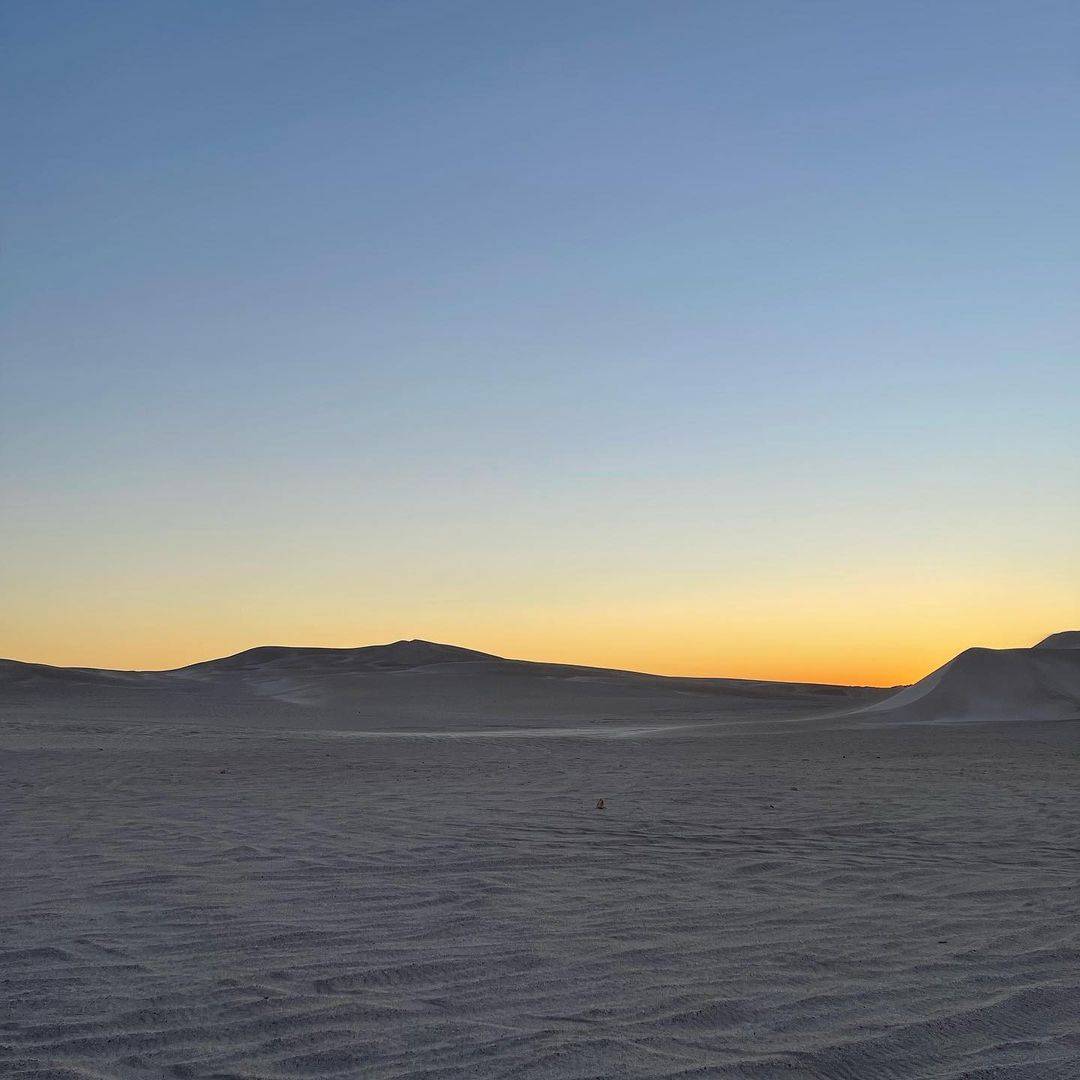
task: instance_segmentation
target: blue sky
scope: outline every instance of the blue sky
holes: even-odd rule
[[[1064,3],[143,3],[8,3],[4,29],[6,184],[3,367],[0,377],[5,587],[14,599],[0,622],[0,654],[58,662],[161,666],[266,641],[349,644],[416,635],[545,657],[677,670],[800,677],[903,673],[981,637],[1003,645],[1080,618],[1080,361],[1077,356],[1077,9]],[[811,625],[832,652],[805,651]]]

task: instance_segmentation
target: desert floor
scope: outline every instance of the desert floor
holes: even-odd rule
[[[0,1075],[22,1078],[431,1077],[704,1077],[871,1080],[1062,1078],[1080,1077],[1080,723],[851,727],[782,722],[650,729],[598,723],[566,732],[383,736],[7,719],[0,728]]]

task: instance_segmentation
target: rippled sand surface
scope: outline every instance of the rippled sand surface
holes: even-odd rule
[[[1009,724],[831,730],[810,724],[518,732],[514,738],[367,737],[26,721],[0,724],[0,1075],[22,1078],[429,1077],[705,1077],[866,1080],[1062,1078],[1080,1077],[1080,724]]]

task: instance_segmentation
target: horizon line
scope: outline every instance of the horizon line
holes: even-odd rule
[[[390,641],[351,646],[261,644],[175,666],[159,668],[118,668],[89,665],[54,664],[42,661],[20,660],[13,657],[0,657],[3,662],[73,671],[91,671],[130,674],[169,674],[195,667],[231,659],[260,650],[281,650],[339,652],[355,652],[372,649],[384,649],[399,645],[424,645],[474,654],[480,657],[506,662],[577,668],[588,670],[644,675],[656,678],[828,686],[861,687],[880,689],[896,689],[913,683],[876,684],[872,683],[845,683],[798,679],[761,678],[733,675],[692,675],[657,672],[621,667],[613,667],[556,660],[546,660],[507,656],[470,647],[423,638],[400,638]],[[1050,638],[1062,633],[1080,633],[1080,631],[1054,631],[1027,648],[1034,648]],[[952,658],[972,648],[993,648],[985,646],[967,646]]]

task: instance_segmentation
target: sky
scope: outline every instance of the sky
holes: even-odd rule
[[[1080,13],[1074,3],[725,0],[214,2],[8,0],[1,30],[5,162],[0,383],[0,655],[54,664],[163,669],[265,643],[352,646],[420,636],[512,656],[674,673],[884,684],[912,681],[967,646],[1019,647],[1080,623],[1080,264],[1078,260]]]

